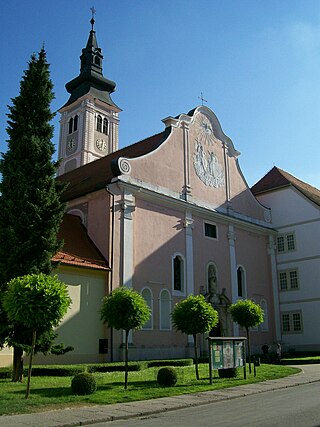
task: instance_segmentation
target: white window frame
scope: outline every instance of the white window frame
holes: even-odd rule
[[[204,220],[203,223],[203,236],[207,239],[214,240],[218,240],[218,228],[216,223],[210,221]],[[215,227],[216,235],[216,237],[207,236],[205,232],[205,226],[206,224],[211,225]]]
[[[172,295],[175,296],[185,296],[186,294],[186,263],[185,258],[181,253],[175,252],[177,253],[174,253],[171,260],[172,276]],[[180,258],[182,262],[182,268],[181,272],[182,276],[181,281],[181,290],[178,290],[174,289],[174,261],[176,257]]]
[[[142,330],[153,330],[153,294],[152,290],[148,287],[144,287],[141,291],[141,295],[144,299],[146,303],[150,309],[151,314],[150,318],[147,323],[151,322],[149,327],[142,326]],[[149,305],[147,300],[144,298],[143,293],[145,291],[149,291],[150,293],[150,305]]]
[[[299,271],[296,267],[292,269],[283,270],[279,270],[278,275],[279,291],[282,292],[295,291],[300,289],[300,284]],[[292,280],[290,276],[290,273],[296,273],[297,287],[292,287]],[[281,285],[281,281],[285,274],[286,282],[286,288],[282,288]]]
[[[293,232],[289,232],[287,233],[279,234],[277,237],[277,253],[281,254],[285,253],[292,252],[296,251],[296,240],[295,233]],[[288,246],[288,238],[289,236],[293,236],[294,247],[293,249],[289,249]],[[284,249],[283,250],[279,250],[279,249],[278,239],[282,238],[283,238],[283,245]]]
[[[303,322],[302,311],[300,310],[294,310],[296,311],[291,311],[281,312],[281,328],[282,334],[286,335],[293,334],[302,334],[303,332]],[[294,331],[294,315],[299,315],[301,328],[302,329]],[[289,331],[285,331],[283,328],[283,316],[285,315],[289,316]]]
[[[172,302],[171,295],[168,289],[165,288],[161,290],[159,294],[159,329],[162,331],[170,331],[172,330],[171,313]],[[167,293],[168,297],[169,307],[169,328],[166,328],[162,327],[162,295],[165,293]]]

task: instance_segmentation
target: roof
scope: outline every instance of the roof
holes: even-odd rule
[[[58,234],[58,240],[64,239],[64,244],[62,250],[57,253],[51,260],[63,264],[101,270],[109,270],[108,264],[106,260],[98,249],[88,235],[86,230],[82,223],[81,219],[77,216],[69,214],[65,214]]]
[[[135,158],[146,154],[154,150],[161,145],[161,144],[167,136],[167,129],[162,132],[119,150],[99,159],[77,168],[65,174],[61,175],[57,178],[59,181],[68,185],[62,196],[62,201],[65,202],[92,192],[105,188],[107,184],[111,182],[112,178],[120,174],[120,171],[115,171],[114,164],[119,157]]]
[[[320,190],[300,180],[287,172],[284,171],[277,167],[273,167],[270,171],[251,188],[252,193],[256,196],[265,193],[282,188],[291,186],[295,188],[311,201],[320,206]]]

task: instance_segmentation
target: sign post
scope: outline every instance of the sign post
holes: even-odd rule
[[[246,379],[246,356],[245,345],[246,337],[208,337],[207,339],[209,343],[209,366],[210,384],[212,384],[213,372],[214,369],[223,369],[236,368],[243,367],[244,379]]]

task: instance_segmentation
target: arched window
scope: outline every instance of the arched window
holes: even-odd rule
[[[73,131],[73,118],[70,118],[69,121],[69,128],[68,132],[70,135]]]
[[[269,330],[268,325],[268,309],[266,300],[262,299],[260,302],[260,305],[264,313],[264,320],[261,324],[261,331],[267,331]]]
[[[182,256],[177,254],[173,258],[173,291],[182,292],[186,291],[185,290],[184,279],[185,281],[184,266],[184,260]]]
[[[73,127],[73,131],[77,131],[78,127],[78,115],[75,115],[74,120]]]
[[[160,330],[171,330],[171,299],[169,291],[165,289],[162,289],[160,293],[159,304],[159,311],[160,317],[159,321],[160,325]]]
[[[96,128],[98,132],[102,132],[102,118],[99,114],[97,117],[97,128]]]
[[[98,56],[97,55],[94,59],[94,63],[99,66],[100,66],[100,60]]]
[[[108,122],[107,118],[104,118],[103,121],[103,133],[107,135],[108,133]]]
[[[211,295],[216,295],[218,292],[217,276],[217,272],[216,267],[214,263],[210,262],[207,267],[207,293]]]
[[[142,329],[145,330],[152,330],[153,328],[153,298],[151,290],[148,288],[144,288],[141,292],[141,294],[149,308],[150,308],[151,315],[148,321],[143,325]]]
[[[243,267],[239,266],[237,270],[237,275],[238,293],[238,297],[245,298],[246,298],[246,276],[245,271]]]

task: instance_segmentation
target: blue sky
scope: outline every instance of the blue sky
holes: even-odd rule
[[[251,186],[275,165],[320,189],[320,0],[118,0],[114,2],[107,0],[35,0],[2,2],[0,22],[0,94],[0,151],[6,151],[6,113],[10,98],[18,96],[20,80],[31,54],[40,50],[44,42],[51,69],[51,77],[54,84],[55,99],[52,105],[54,111],[58,110],[68,99],[64,84],[79,74],[81,48],[85,47],[90,29],[91,8],[93,3],[97,12],[95,28],[98,42],[104,56],[104,75],[118,84],[113,99],[123,111],[120,116],[120,148],[163,130],[161,119],[187,112],[201,103],[199,98],[201,91],[209,103],[205,104],[215,112],[226,135],[230,137],[240,154],[239,163],[248,182]],[[54,143],[58,145],[59,113],[54,120],[55,130]]]

